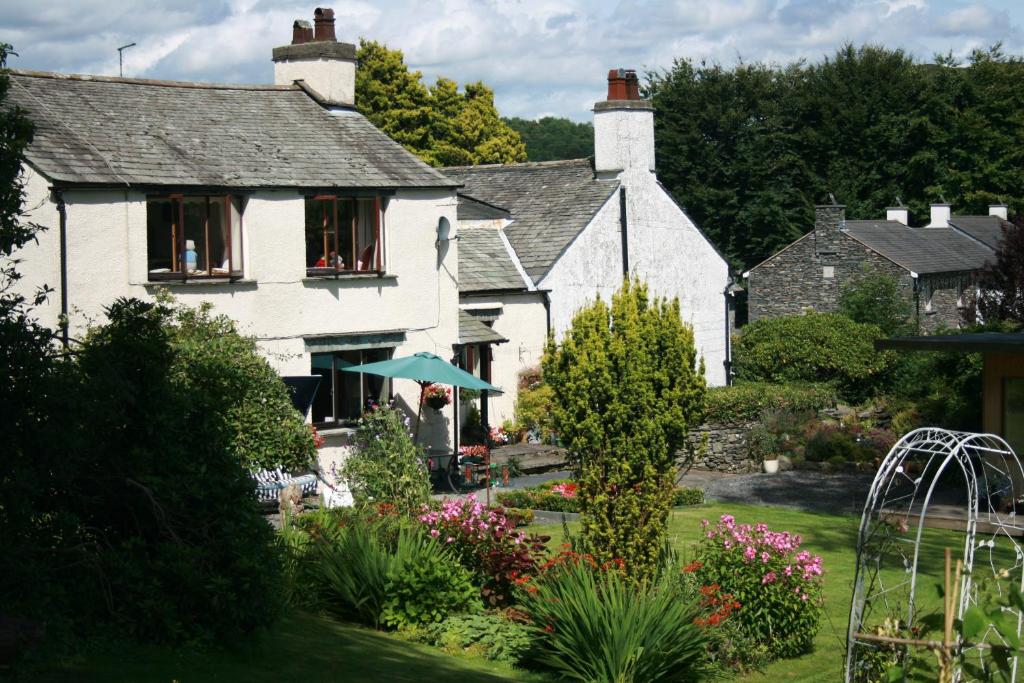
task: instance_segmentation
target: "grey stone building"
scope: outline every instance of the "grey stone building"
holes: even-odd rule
[[[960,324],[964,290],[973,286],[978,272],[993,255],[1006,223],[1006,205],[993,205],[988,216],[952,216],[948,204],[932,205],[930,223],[923,227],[909,227],[907,210],[902,207],[888,208],[886,220],[846,220],[844,206],[833,204],[816,206],[814,230],[743,274],[748,282],[748,311],[750,321],[771,317],[797,314],[807,310],[826,312],[836,310],[841,289],[866,265],[896,278],[912,304],[919,330],[927,333],[941,327],[956,327]]]

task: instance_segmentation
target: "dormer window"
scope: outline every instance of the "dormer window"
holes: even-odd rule
[[[317,195],[305,199],[306,268],[308,277],[333,276],[345,273],[382,273],[384,269],[384,257],[382,243],[383,208],[380,196],[365,198],[338,197],[331,195]]]
[[[147,265],[150,280],[241,277],[243,272],[242,255],[242,203],[239,197],[223,196],[171,194],[147,198]]]

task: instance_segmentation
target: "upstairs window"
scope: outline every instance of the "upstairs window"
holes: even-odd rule
[[[381,198],[351,198],[328,195],[319,195],[305,199],[305,231],[307,276],[330,276],[342,273],[369,272],[383,273],[384,267],[382,241],[383,214]]]
[[[242,256],[242,218],[241,199],[237,197],[174,194],[160,197],[150,197],[147,201],[147,261],[150,280],[216,277],[240,277],[243,271]]]

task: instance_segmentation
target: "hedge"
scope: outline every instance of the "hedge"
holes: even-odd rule
[[[837,391],[828,385],[818,384],[776,384],[760,382],[743,382],[730,386],[709,388],[706,395],[706,421],[711,423],[730,424],[758,420],[765,410],[815,411],[835,406],[837,398]]]

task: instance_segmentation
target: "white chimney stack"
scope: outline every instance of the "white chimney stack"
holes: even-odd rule
[[[1003,220],[1008,220],[1008,206],[1005,204],[993,204],[988,207],[990,216],[996,216]]]
[[[634,70],[612,69],[608,76],[608,100],[595,103],[594,111],[595,172],[617,172],[639,169],[653,172],[655,168],[653,105],[640,97],[638,78]]]
[[[890,207],[886,209],[886,221],[895,221],[908,226],[909,214],[907,207],[902,206]]]
[[[949,220],[951,216],[951,208],[949,204],[944,203],[932,204],[930,208],[930,221],[926,228],[944,228],[949,227]]]
[[[329,8],[316,8],[314,15],[315,28],[308,21],[296,20],[293,25],[292,44],[273,49],[275,85],[288,85],[300,80],[322,97],[325,104],[352,108],[355,104],[356,47],[352,44],[336,42],[334,12]]]

